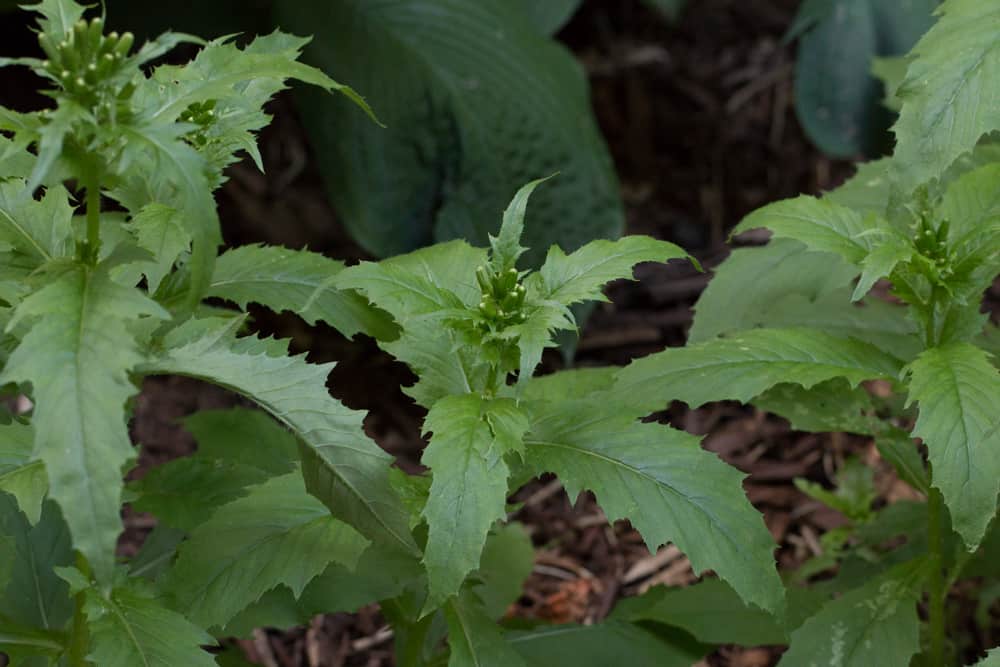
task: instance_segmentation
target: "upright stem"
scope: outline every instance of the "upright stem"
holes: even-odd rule
[[[929,655],[929,665],[944,665],[945,613],[945,598],[947,594],[943,569],[943,531],[942,520],[943,500],[939,490],[931,487],[928,497],[928,550],[933,567],[928,584],[928,615],[930,636]]]
[[[86,236],[88,251],[92,260],[96,262],[100,243],[100,182],[99,177],[96,173],[88,181],[86,185],[86,212],[87,232]]]

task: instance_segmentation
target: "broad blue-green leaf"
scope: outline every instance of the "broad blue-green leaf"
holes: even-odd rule
[[[731,400],[746,402],[779,383],[795,383],[807,388],[828,380],[844,377],[852,386],[868,379],[897,377],[902,365],[896,358],[868,344],[855,340],[838,338],[824,332],[804,329],[758,329],[735,333],[730,336],[680,348],[671,348],[634,361],[619,374],[617,390],[631,396],[637,410],[652,410],[662,407],[670,400],[682,400],[694,408],[710,401]]]
[[[92,586],[83,590],[91,650],[87,657],[89,661],[102,667],[176,667],[180,665],[195,667],[217,667],[213,657],[199,646],[214,644],[214,639],[180,613],[169,609],[138,581],[134,580],[123,586],[117,587],[106,596]]]
[[[380,256],[399,254],[436,241],[459,238],[485,246],[498,216],[519,186],[558,170],[560,176],[537,193],[529,212],[523,244],[531,248],[525,263],[536,267],[550,244],[573,250],[594,237],[615,237],[622,232],[623,214],[611,163],[591,113],[585,76],[565,48],[540,34],[523,11],[523,3],[506,0],[347,0],[324,2],[302,0],[276,6],[281,24],[317,37],[305,53],[307,60],[364,91],[389,129],[379,129],[341,100],[302,91],[303,120],[317,151],[328,190],[351,233],[368,251]]]
[[[523,632],[507,632],[508,641],[524,658],[530,667],[548,667],[552,665],[571,664],[577,667],[604,667],[617,664],[654,667],[690,667],[704,657],[711,649],[681,632],[671,636],[651,631],[633,624],[614,620],[610,620],[594,625],[559,625]]]
[[[522,438],[528,426],[527,420],[511,399],[485,400],[476,393],[444,397],[432,406],[425,421],[424,430],[433,434],[421,461],[431,469],[433,476],[429,499],[422,513],[430,527],[424,558],[428,573],[430,592],[424,609],[432,609],[457,592],[468,573],[477,568],[488,531],[494,522],[504,518],[508,484],[509,468],[504,458],[507,454],[523,450]]]
[[[444,614],[449,632],[448,639],[451,652],[447,667],[525,667],[525,661],[504,638],[499,628],[473,594],[466,592],[448,602],[444,609]]]
[[[43,463],[33,456],[34,432],[30,425],[16,422],[0,426],[0,490],[9,493],[17,499],[17,503],[32,525],[39,521],[43,501],[48,491],[48,481]]]
[[[820,611],[792,633],[790,648],[782,657],[778,667],[796,667],[813,664],[830,664],[846,667],[870,667],[874,665],[907,665],[920,646],[919,637],[920,624],[916,607],[929,569],[926,560],[915,560],[894,568],[886,573],[824,605]]]
[[[287,310],[295,313],[311,324],[321,321],[332,326],[349,338],[360,332],[381,340],[395,338],[396,328],[383,311],[373,307],[354,291],[337,289],[334,285],[335,277],[343,270],[343,263],[306,250],[297,251],[275,246],[244,246],[226,252],[219,257],[206,295],[223,298],[235,302],[244,310],[249,302],[259,303],[277,312]]]
[[[534,0],[522,0],[523,10],[538,30],[545,35],[553,35],[571,19],[581,4],[583,0],[548,0],[541,2]]]
[[[287,342],[234,337],[242,322],[192,320],[172,332],[165,355],[145,366],[146,373],[173,373],[199,378],[224,386],[254,400],[294,433],[299,440],[305,480],[308,491],[324,502],[333,514],[373,539],[387,541],[409,551],[416,549],[408,527],[408,513],[389,483],[387,472],[392,459],[362,432],[362,413],[348,409],[330,397],[325,383],[332,365],[307,364],[302,357],[287,357]]]
[[[771,615],[743,602],[731,587],[719,579],[707,579],[699,583],[679,588],[655,587],[638,597],[627,598],[618,603],[611,618],[629,622],[651,621],[681,628],[699,641],[708,644],[734,644],[749,646],[787,643],[787,634]]]
[[[783,590],[774,567],[774,543],[761,518],[746,499],[741,484],[742,474],[699,446],[698,437],[656,424],[639,423],[629,405],[637,394],[618,389],[588,399],[533,403],[530,429],[524,440],[527,446],[526,465],[536,473],[555,472],[572,498],[584,490],[592,490],[610,520],[629,519],[652,551],[670,540],[687,554],[696,573],[711,568],[732,585],[744,600],[774,613],[783,610]]]
[[[913,433],[927,444],[933,475],[933,485],[940,489],[951,516],[953,525],[970,551],[977,546],[995,512],[1000,482],[1000,418],[996,407],[1000,389],[1000,374],[983,351],[966,342],[928,350],[910,365],[910,401],[918,402],[920,411]]]
[[[879,238],[871,233],[878,226],[858,212],[829,200],[802,195],[796,198],[779,201],[758,209],[743,219],[733,230],[734,235],[748,230],[762,227],[771,230],[775,238],[790,238],[805,244],[810,250],[837,254],[852,265],[860,265],[865,256],[877,246]]]
[[[915,46],[906,78],[897,94],[904,103],[894,130],[896,137],[895,164],[902,184],[910,190],[943,172],[957,158],[973,148],[982,136],[1000,128],[1000,104],[995,83],[1000,75],[1000,43],[995,37],[1000,27],[1000,8],[994,3],[977,0],[946,0],[939,9],[939,20]]]
[[[73,210],[68,201],[68,192],[61,186],[48,188],[42,200],[36,200],[27,195],[27,186],[23,179],[17,178],[0,183],[0,242],[29,259],[33,268],[52,259],[65,256],[73,251],[72,238],[72,222]]]
[[[74,561],[69,532],[56,506],[50,502],[44,504],[40,519],[33,527],[18,509],[10,495],[0,493],[0,536],[11,538],[14,546],[11,575],[0,591],[0,617],[18,625],[45,630],[60,630],[73,614],[73,605],[65,582],[55,575],[53,568],[68,565]]]
[[[113,283],[103,266],[91,267],[75,264],[66,266],[46,286],[23,301],[16,310],[15,321],[27,321],[31,328],[12,354],[2,376],[2,382],[31,382],[36,406],[34,413],[35,454],[44,462],[50,485],[50,496],[60,505],[73,537],[74,546],[84,554],[101,584],[110,584],[117,538],[121,529],[120,504],[123,468],[135,455],[125,423],[125,402],[137,391],[128,376],[144,358],[129,328],[146,316],[165,317],[166,313],[139,291]]]
[[[822,0],[801,5],[800,12],[808,11],[820,19],[801,37],[796,60],[795,111],[809,137],[826,153],[839,157],[850,157],[862,153],[878,153],[886,141],[885,135],[890,122],[888,114],[880,108],[880,84],[869,74],[874,57],[904,54],[933,23],[932,12],[939,0]]]
[[[270,480],[250,490],[246,496],[223,506],[195,530],[179,550],[179,556],[168,577],[167,589],[175,596],[177,606],[189,619],[203,627],[220,627],[270,589],[280,584],[288,586],[297,598],[309,582],[333,562],[353,568],[368,543],[352,527],[332,517],[324,504],[306,492],[301,475],[294,472]]]

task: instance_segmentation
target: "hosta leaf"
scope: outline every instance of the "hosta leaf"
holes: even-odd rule
[[[820,611],[792,633],[790,648],[782,657],[779,667],[794,667],[811,664],[834,664],[846,667],[869,667],[873,665],[907,665],[920,646],[919,635],[920,624],[916,608],[929,567],[925,560],[915,560],[894,568],[886,573],[824,605]]]
[[[525,667],[525,661],[504,638],[499,628],[473,594],[465,593],[448,602],[444,609],[444,613],[448,628],[451,653],[447,667]]]
[[[655,587],[638,597],[624,599],[616,607],[611,618],[632,622],[651,621],[681,628],[699,641],[708,644],[735,644],[750,646],[787,643],[787,634],[771,615],[743,602],[730,586],[718,579],[707,579],[699,583],[679,588]]]
[[[659,425],[639,423],[613,395],[635,397],[636,393],[615,389],[612,396],[534,404],[530,429],[525,438],[527,449],[526,463],[537,473],[555,472],[572,498],[583,490],[592,490],[610,520],[629,519],[652,550],[670,540],[688,555],[696,572],[711,568],[731,584],[744,600],[774,613],[783,609],[783,590],[774,566],[774,543],[761,518],[746,499],[741,484],[742,474],[699,446],[697,437]]]
[[[27,627],[48,630],[59,630],[73,614],[73,606],[66,583],[55,575],[53,568],[73,563],[73,555],[69,532],[56,506],[50,502],[44,504],[40,520],[32,527],[9,496],[0,492],[0,536],[6,536],[13,541],[12,568],[10,579],[0,591],[0,627],[3,620]]]
[[[174,667],[181,665],[196,667],[217,667],[213,657],[199,647],[215,643],[212,637],[186,619],[184,615],[167,608],[139,583],[130,583],[126,586],[115,588],[107,597],[95,588],[86,588],[83,593],[86,601],[84,607],[91,644],[91,651],[87,657],[89,661],[102,667]]]
[[[670,348],[637,360],[621,371],[616,389],[634,398],[635,410],[660,408],[670,400],[682,400],[694,408],[710,401],[733,400],[747,402],[777,384],[793,382],[806,388],[839,377],[855,385],[866,379],[895,378],[903,365],[894,357],[860,341],[839,338],[820,331],[801,329],[758,329],[733,334],[729,337],[711,340],[682,348]]]
[[[959,343],[930,349],[910,365],[910,400],[918,403],[921,410],[912,434],[923,439],[927,446],[933,473],[933,485],[940,489],[951,515],[953,525],[970,551],[977,546],[995,512],[1000,482],[1000,459],[995,455],[1000,449],[1000,420],[996,408],[997,398],[1000,394],[1000,374],[983,351],[967,343]]]
[[[505,516],[505,502],[508,490],[509,469],[504,456],[523,449],[522,437],[528,426],[527,420],[511,399],[485,400],[476,393],[444,397],[432,406],[425,421],[424,430],[433,434],[421,461],[432,469],[433,477],[429,499],[422,513],[430,527],[424,561],[428,572],[430,592],[424,609],[432,609],[457,592],[467,574],[479,566],[480,557],[490,526]]]
[[[798,20],[811,18],[802,16],[803,12],[820,10],[817,23],[801,39],[796,59],[795,110],[810,138],[826,153],[839,157],[852,157],[863,152],[878,153],[883,147],[891,118],[879,107],[881,86],[869,73],[874,57],[906,53],[933,22],[932,13],[939,0],[822,0],[802,4]]]
[[[522,0],[523,10],[540,32],[546,35],[553,35],[568,22],[581,4],[582,0],[550,0],[541,3],[533,0]]]
[[[0,425],[0,490],[9,493],[15,497],[20,508],[25,514],[32,525],[39,521],[43,501],[48,491],[48,482],[43,462],[33,457],[34,431],[29,425],[15,421],[9,424]]]
[[[912,52],[916,57],[912,59],[905,80],[897,93],[904,103],[894,130],[896,137],[895,162],[903,185],[911,189],[941,173],[960,155],[972,149],[983,135],[1000,128],[1000,104],[995,83],[1000,75],[1000,43],[996,38],[1000,25],[1000,8],[994,3],[977,0],[946,0],[939,9],[939,20],[914,47]]]
[[[249,302],[262,304],[275,311],[291,310],[312,325],[320,321],[332,326],[349,338],[360,332],[381,340],[396,338],[396,328],[384,312],[373,307],[355,291],[336,289],[333,279],[343,270],[343,263],[306,250],[297,251],[275,246],[243,246],[220,255],[206,294],[235,302],[244,310]]]
[[[193,320],[173,332],[167,343],[173,346],[161,357],[145,367],[147,373],[170,373],[191,376],[219,384],[254,400],[292,431],[300,441],[300,451],[307,488],[328,506],[331,512],[373,539],[385,540],[407,550],[415,550],[415,545],[408,527],[408,513],[389,483],[387,472],[392,459],[362,432],[362,413],[348,409],[330,397],[325,382],[332,365],[308,365],[302,357],[286,357],[287,342],[233,337],[241,322]]]
[[[851,264],[858,265],[877,244],[878,239],[869,232],[878,227],[858,212],[829,200],[802,195],[796,198],[779,201],[756,210],[741,221],[733,230],[733,235],[761,227],[771,230],[775,238],[790,238],[805,244],[810,250],[837,254]]]
[[[0,183],[0,244],[6,245],[30,259],[32,266],[37,266],[55,258],[65,256],[73,251],[72,240],[72,222],[73,210],[68,201],[68,192],[61,186],[48,188],[42,200],[36,200],[26,195],[27,186],[23,180],[16,178]]]
[[[565,48],[540,34],[523,11],[524,3],[505,0],[344,0],[336,3],[305,0],[276,6],[281,24],[317,37],[304,54],[306,59],[363,90],[389,129],[377,128],[341,100],[303,92],[303,120],[317,150],[329,192],[352,234],[367,249],[380,257],[403,253],[434,241],[463,238],[476,245],[486,245],[497,216],[520,186],[532,180],[558,171],[561,175],[536,194],[528,217],[524,245],[532,248],[525,265],[537,266],[550,244],[572,249],[595,237],[615,237],[622,231],[623,215],[611,163],[591,114],[585,76]]]
[[[671,259],[688,257],[687,253],[674,244],[639,235],[625,237],[616,241],[598,240],[589,243],[567,256],[557,245],[550,248],[545,261],[532,285],[542,299],[555,301],[568,306],[579,302],[591,300],[606,300],[601,290],[604,285],[612,280],[631,277],[633,267],[640,262],[665,262]]]
[[[703,658],[712,649],[700,644],[684,633],[654,632],[639,626],[615,620],[610,620],[592,625],[576,625],[572,624],[543,627],[532,631],[507,633],[508,642],[524,657],[530,667],[546,667],[559,664],[571,664],[577,667],[604,667],[615,664],[657,667],[689,667]]]
[[[301,475],[294,472],[270,480],[250,490],[246,496],[221,507],[209,519],[197,528],[180,548],[178,558],[168,577],[167,588],[175,598],[178,609],[194,622],[204,627],[222,627],[236,614],[278,584],[287,585],[297,597],[309,582],[333,561],[352,568],[368,544],[354,529],[333,517],[322,503],[306,492]]]
[[[11,356],[0,382],[32,382],[36,404],[34,419],[36,455],[44,462],[50,485],[50,496],[61,506],[76,547],[86,556],[99,582],[108,583],[113,569],[115,544],[121,528],[120,507],[123,467],[135,456],[125,423],[125,402],[137,391],[127,375],[144,359],[129,328],[144,316],[165,317],[167,313],[137,290],[115,284],[102,266],[69,265],[43,288],[25,299],[17,308],[16,319],[29,321],[31,327]]]

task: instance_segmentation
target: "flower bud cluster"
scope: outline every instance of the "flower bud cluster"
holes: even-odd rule
[[[506,271],[497,273],[484,266],[479,266],[476,270],[476,277],[483,296],[478,306],[479,311],[484,318],[495,325],[502,326],[523,323],[526,319],[523,309],[527,289],[519,282],[519,275],[516,269],[512,268]]]
[[[956,258],[956,253],[948,248],[948,237],[950,226],[949,220],[942,220],[935,230],[928,216],[922,217],[914,225],[914,245],[920,254],[927,260],[927,264],[933,274],[932,278],[942,282],[953,276],[954,272],[953,264]]]
[[[40,33],[37,39],[47,58],[42,65],[63,88],[86,107],[97,107],[98,112],[111,112],[111,100],[102,100],[105,84],[120,68],[126,59],[134,43],[134,36],[129,31],[119,36],[116,31],[104,36],[103,31],[104,26],[101,18],[94,18],[89,23],[81,18],[61,41],[55,41],[50,34]],[[118,100],[128,99],[134,91],[130,85],[118,90],[115,96]]]
[[[200,103],[193,103],[179,115],[179,122],[197,125],[199,128],[191,132],[187,136],[188,140],[197,147],[201,147],[208,143],[209,139],[206,133],[206,129],[216,120],[215,112],[216,100],[210,100]]]

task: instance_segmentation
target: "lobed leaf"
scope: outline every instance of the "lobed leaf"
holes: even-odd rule
[[[250,245],[227,251],[219,257],[206,294],[235,302],[245,310],[249,302],[261,304],[277,312],[287,310],[296,313],[312,326],[321,321],[335,328],[348,338],[362,332],[379,340],[391,340],[399,333],[388,316],[354,291],[335,288],[334,282],[344,267],[343,263],[306,250],[297,251],[279,247]]]
[[[585,399],[535,403],[532,408],[531,427],[525,438],[527,448],[526,465],[537,474],[553,472],[559,476],[571,497],[591,489],[610,520],[629,519],[652,550],[670,540],[687,554],[696,572],[711,568],[731,584],[744,600],[777,614],[783,609],[783,590],[774,567],[773,542],[760,517],[747,500],[741,487],[742,474],[699,446],[697,437],[658,425],[637,422],[629,405],[638,394],[616,388],[612,394]]]
[[[0,378],[0,382],[31,382],[34,390],[35,455],[43,461],[49,480],[51,497],[60,505],[73,536],[74,546],[86,556],[100,583],[109,584],[114,565],[114,550],[121,527],[120,508],[123,467],[135,457],[125,422],[125,402],[137,392],[128,375],[144,360],[134,335],[128,330],[146,317],[165,318],[167,313],[137,290],[123,287],[111,280],[104,265],[95,267],[73,264],[64,267],[47,285],[24,300],[15,311],[15,321],[27,320],[31,327],[12,354]]]
[[[1000,45],[996,38],[1000,25],[1000,8],[993,3],[976,0],[946,0],[938,10],[938,21],[914,47],[906,78],[897,93],[904,103],[894,129],[896,137],[895,163],[901,185],[910,190],[940,174],[960,156],[973,148],[982,136],[1000,128],[1000,99],[995,83],[1000,77]]]
[[[663,406],[670,400],[682,400],[694,408],[710,401],[731,400],[746,402],[780,383],[796,383],[807,389],[819,383],[836,378],[845,378],[852,386],[868,379],[897,377],[902,367],[899,360],[867,343],[837,337],[821,331],[802,329],[758,329],[736,333],[729,337],[711,340],[682,348],[671,348],[634,361],[619,373],[617,390],[631,396],[636,410],[650,412]]]
[[[387,473],[392,459],[362,432],[362,414],[347,408],[330,397],[325,382],[332,365],[308,365],[302,357],[287,357],[287,343],[234,336],[242,321],[192,320],[170,333],[165,354],[143,367],[147,373],[169,373],[190,376],[219,384],[254,400],[292,431],[299,440],[307,489],[325,503],[331,512],[372,539],[386,541],[408,551],[417,549],[408,528],[408,513],[389,483]]]
[[[422,514],[429,528],[424,558],[429,580],[429,594],[424,610],[432,610],[457,592],[468,573],[478,568],[482,551],[490,528],[494,522],[504,518],[508,484],[509,468],[504,458],[507,454],[523,450],[522,438],[528,427],[528,421],[511,399],[485,400],[477,394],[464,394],[444,397],[432,405],[424,424],[424,430],[433,434],[421,460],[433,473],[430,495]]]
[[[269,480],[249,490],[247,495],[222,506],[206,521],[196,528],[181,546],[177,560],[167,577],[166,588],[176,599],[176,608],[201,627],[223,627],[239,612],[258,600],[264,593],[280,584],[288,586],[297,598],[308,583],[335,562],[353,569],[368,543],[353,528],[333,518],[323,503],[307,493],[300,473],[296,471]]]
[[[73,254],[72,216],[73,210],[69,203],[67,190],[60,186],[48,188],[40,201],[26,195],[27,187],[26,182],[18,177],[0,183],[0,243],[7,246],[27,259],[33,268],[51,260]]]
[[[32,525],[37,524],[40,518],[43,501],[48,491],[48,481],[43,463],[33,456],[34,432],[30,425],[14,421],[0,427],[0,491],[11,494]]]
[[[957,343],[927,350],[910,365],[909,401],[919,402],[920,413],[913,431],[914,436],[922,438],[927,446],[932,470],[932,484],[941,491],[949,510],[954,528],[961,536],[968,550],[973,550],[980,542],[995,512],[1000,483],[1000,461],[996,455],[1000,448],[1000,419],[995,406],[1000,392],[1000,372],[991,363],[987,353],[967,343]]]
[[[448,602],[444,609],[444,614],[448,627],[451,652],[447,667],[526,667],[525,661],[504,638],[495,622],[486,612],[479,601],[470,593],[465,593]]]

